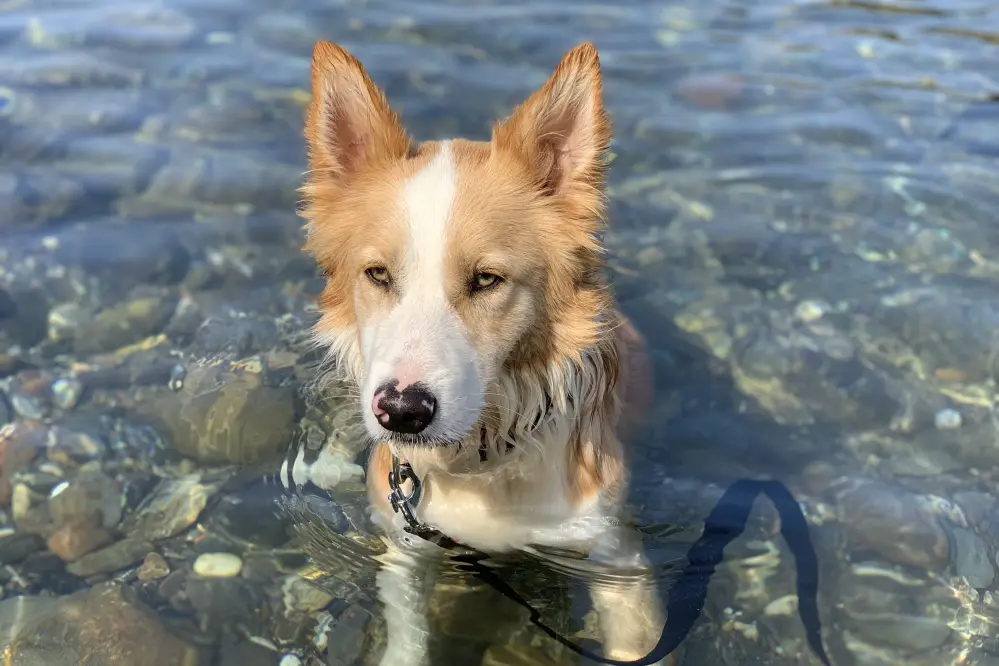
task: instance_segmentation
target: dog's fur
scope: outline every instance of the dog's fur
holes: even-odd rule
[[[604,225],[603,175],[612,126],[603,107],[599,59],[591,44],[569,51],[545,85],[494,128],[491,142],[456,140],[415,144],[381,92],[354,57],[337,45],[321,41],[314,49],[312,76],[313,96],[306,127],[310,172],[303,190],[308,232],[306,248],[326,275],[315,334],[346,379],[357,386],[365,426],[374,441],[367,478],[375,518],[386,530],[391,544],[380,585],[390,632],[383,665],[425,664],[426,626],[421,618],[423,597],[417,561],[408,551],[421,545],[404,536],[402,518],[389,506],[387,478],[392,452],[410,463],[425,485],[418,518],[464,544],[490,552],[507,552],[539,545],[571,546],[614,566],[640,572],[628,582],[590,586],[608,656],[620,659],[640,658],[654,646],[662,627],[662,610],[638,542],[618,522],[627,482],[621,431],[648,405],[652,383],[641,337],[616,309],[604,278],[599,235]],[[378,391],[386,382],[429,387],[439,406],[431,424],[419,434],[405,435],[385,429],[377,415]]]

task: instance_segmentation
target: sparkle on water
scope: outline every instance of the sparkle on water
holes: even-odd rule
[[[351,390],[325,383],[306,335],[319,282],[302,254],[296,192],[306,165],[301,133],[313,42],[337,40],[358,55],[418,138],[486,137],[489,125],[542,82],[565,51],[586,38],[600,50],[615,136],[611,174],[610,272],[620,303],[649,340],[658,387],[653,421],[636,444],[631,505],[665,589],[723,487],[739,477],[771,477],[788,484],[808,518],[822,569],[819,602],[825,644],[837,665],[998,664],[999,416],[996,411],[999,154],[998,6],[981,0],[590,1],[184,0],[0,0],[0,426],[0,575],[5,664],[125,666],[154,653],[157,664],[374,664],[384,649],[384,623],[373,585],[381,545],[366,519],[360,479],[363,450]],[[771,507],[762,501],[715,576],[701,621],[678,655],[687,666],[817,664],[798,617],[792,560]],[[451,664],[574,663],[500,600],[470,592],[464,575],[444,571],[433,610]],[[594,637],[596,624],[575,581],[611,575],[584,568],[572,553],[554,553],[555,566],[521,566],[509,575],[575,641]],[[335,491],[283,498],[273,477],[291,441],[303,447],[290,461]]]

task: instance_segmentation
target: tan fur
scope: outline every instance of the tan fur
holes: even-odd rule
[[[481,369],[489,383],[479,424],[459,445],[432,447],[382,442],[374,445],[368,469],[372,505],[385,522],[398,521],[385,499],[392,451],[409,461],[425,485],[420,518],[470,545],[497,550],[524,547],[553,536],[564,522],[598,520],[619,510],[627,482],[621,436],[640,416],[651,389],[642,339],[615,307],[603,275],[602,249],[598,237],[604,226],[604,160],[612,129],[603,105],[597,51],[588,43],[568,53],[547,83],[494,128],[491,142],[450,141],[447,149],[455,167],[457,185],[446,244],[445,293],[469,340],[488,363]],[[308,230],[306,247],[326,276],[315,333],[345,377],[359,384],[364,367],[358,331],[389,313],[405,284],[381,289],[363,277],[365,269],[377,265],[393,275],[400,272],[406,219],[400,204],[403,186],[445,149],[434,141],[415,146],[381,92],[354,57],[335,44],[319,43],[313,57],[313,98],[306,125],[310,170],[303,192]],[[628,656],[649,648],[657,635],[658,604],[647,589],[607,598],[606,590],[595,596],[608,609],[633,594],[635,608],[604,624],[608,654]],[[469,277],[483,270],[503,277],[503,289],[472,296],[466,288]],[[586,544],[600,535],[596,527],[566,536]],[[490,458],[484,464],[477,454],[483,431]]]

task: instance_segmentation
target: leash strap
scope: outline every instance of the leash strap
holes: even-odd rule
[[[786,487],[778,481],[744,479],[736,481],[725,492],[706,519],[703,534],[688,550],[686,566],[668,593],[667,620],[657,644],[649,654],[636,660],[615,660],[598,655],[567,639],[542,621],[540,613],[483,561],[488,555],[462,546],[439,531],[419,521],[410,502],[419,493],[420,485],[410,466],[393,456],[392,470],[389,475],[390,501],[408,522],[407,531],[449,550],[461,549],[468,551],[454,556],[460,570],[471,574],[529,612],[531,623],[562,646],[591,661],[612,666],[650,666],[664,659],[676,650],[692,629],[703,609],[711,576],[724,557],[724,548],[744,532],[754,501],[761,495],[767,496],[777,509],[781,523],[781,532],[795,559],[797,575],[796,584],[800,617],[810,646],[824,666],[832,666],[823,646],[817,601],[819,580],[818,558],[811,541],[806,520],[797,501]],[[400,487],[407,477],[414,482],[414,491],[407,497]]]

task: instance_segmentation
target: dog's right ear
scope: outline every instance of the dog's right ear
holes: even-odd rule
[[[339,181],[348,179],[364,167],[381,160],[403,158],[409,153],[411,141],[398,117],[391,109],[384,93],[370,78],[360,62],[345,49],[330,42],[318,42],[314,49],[312,64],[312,100],[308,113],[305,133],[309,151],[309,167],[315,177],[327,176]]]
[[[573,196],[584,206],[589,199],[595,207],[600,196],[597,189],[602,183],[605,158],[611,139],[611,123],[603,105],[600,63],[597,52],[592,44],[586,42],[567,53],[544,86],[533,94],[506,119],[495,126],[493,134],[493,146],[521,155],[543,192],[550,194]]]

